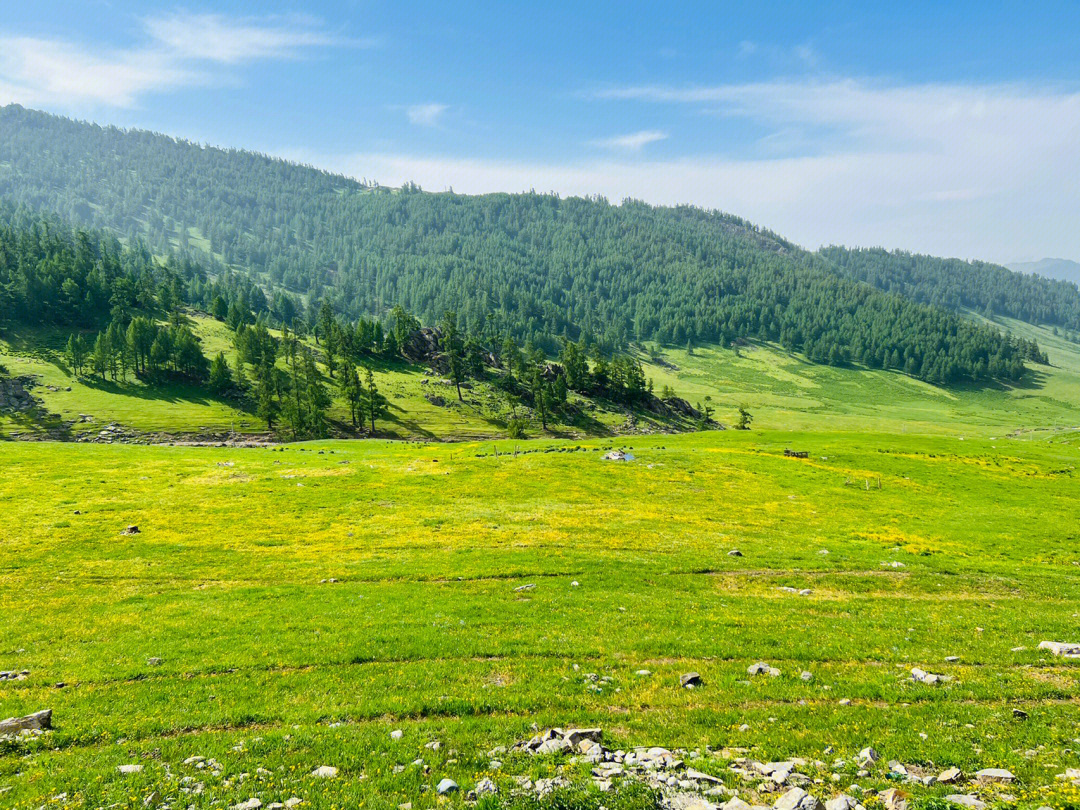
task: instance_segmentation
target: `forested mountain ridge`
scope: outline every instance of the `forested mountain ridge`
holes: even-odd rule
[[[0,196],[122,234],[146,239],[154,251],[203,251],[271,286],[300,292],[310,301],[327,300],[344,315],[383,318],[397,304],[430,324],[455,309],[467,334],[506,334],[554,353],[562,335],[618,348],[635,339],[679,345],[752,337],[773,340],[820,363],[895,368],[939,384],[963,378],[1020,378],[1025,357],[1037,358],[1038,350],[948,312],[841,277],[833,263],[732,216],[688,207],[660,208],[629,200],[617,206],[600,199],[562,198],[547,194],[433,195],[409,186],[399,191],[371,187],[307,167],[243,151],[210,148],[156,134],[84,124],[13,106],[0,109]]]
[[[885,291],[897,293],[922,303],[957,310],[965,307],[987,315],[1003,315],[1030,323],[1061,326],[1070,329],[1080,329],[1080,294],[1075,283],[1029,275],[987,262],[935,257],[902,251],[887,251],[881,248],[859,249],[831,246],[818,252],[835,265],[842,274]]]

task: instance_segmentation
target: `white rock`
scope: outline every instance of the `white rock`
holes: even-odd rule
[[[987,782],[1011,783],[1016,777],[1008,770],[991,768],[977,771],[974,775],[974,778],[980,781]]]
[[[403,738],[403,730],[397,729],[390,732],[391,739],[397,740]]]
[[[136,774],[142,772],[143,768],[142,764],[126,764],[118,766],[118,771],[120,773],[126,775]]]
[[[1039,649],[1049,650],[1053,655],[1071,658],[1075,658],[1080,657],[1080,643],[1059,642],[1051,641],[1042,641],[1038,646]]]
[[[254,797],[242,802],[241,802],[231,806],[231,810],[259,810],[262,806],[262,802],[258,797]]]
[[[338,774],[338,767],[323,765],[315,769],[311,774],[311,776],[319,778],[335,778]]]
[[[961,772],[959,768],[953,767],[941,772],[937,777],[937,782],[944,784],[950,784],[955,782],[961,777]]]
[[[436,790],[439,795],[445,795],[459,790],[459,786],[452,779],[444,778],[438,784]]]
[[[851,797],[845,794],[841,794],[825,803],[825,810],[864,810],[863,806]]]
[[[493,794],[497,793],[498,789],[494,782],[487,778],[483,778],[475,785],[475,790],[478,795],[487,794]]]
[[[983,810],[987,806],[983,801],[979,800],[977,796],[970,794],[953,794],[945,796],[946,800],[952,803],[977,810]]]
[[[817,799],[802,789],[794,786],[774,803],[774,810],[819,810],[820,804]]]

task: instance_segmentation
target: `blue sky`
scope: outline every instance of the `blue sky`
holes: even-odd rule
[[[1080,3],[681,3],[454,3],[310,2],[279,5],[243,3],[7,2],[0,18],[0,103],[12,102],[104,123],[147,128],[212,144],[257,149],[392,186],[411,179],[428,189],[465,192],[538,190],[637,198],[663,204],[686,202],[737,213],[804,244],[878,245],[1008,262],[1052,255],[1080,259]]]

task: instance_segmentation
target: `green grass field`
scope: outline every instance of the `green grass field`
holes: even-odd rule
[[[323,442],[273,450],[3,443],[0,485],[0,669],[31,671],[26,681],[0,682],[0,718],[52,707],[55,731],[0,747],[0,805],[7,807],[143,807],[146,799],[173,807],[222,808],[257,797],[265,804],[297,796],[313,808],[441,804],[430,787],[449,776],[466,789],[488,776],[507,791],[515,774],[587,776],[588,766],[510,752],[494,770],[488,752],[548,726],[601,725],[613,747],[647,744],[701,750],[735,746],[764,761],[802,755],[823,784],[809,787],[823,799],[854,781],[868,789],[886,788],[888,759],[938,768],[1009,768],[1015,807],[1076,807],[1077,789],[1054,776],[1080,764],[1080,668],[1036,648],[1041,640],[1080,641],[1078,434],[1062,431],[983,439],[991,419],[956,436],[843,431],[753,431],[575,441],[500,443]],[[707,754],[694,764],[755,798],[719,758]],[[880,766],[861,778],[851,758],[867,744],[882,752]],[[934,687],[911,681],[914,666],[955,678]],[[601,461],[603,447],[633,446],[630,464]],[[795,403],[771,409],[761,401],[762,422],[801,412]],[[756,660],[778,667],[781,677],[746,676]],[[217,759],[221,773],[182,764],[195,755]],[[911,789],[921,804],[957,788]],[[680,689],[679,675],[700,671],[704,687]],[[321,764],[340,769],[334,780],[309,776]],[[806,461],[782,457],[787,447],[809,451]],[[119,774],[125,763],[144,766],[138,774]]]

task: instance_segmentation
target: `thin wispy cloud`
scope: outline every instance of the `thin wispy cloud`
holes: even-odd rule
[[[145,19],[146,30],[150,37],[176,58],[200,60],[230,64],[266,58],[294,58],[308,49],[325,46],[368,45],[373,41],[347,39],[326,31],[318,20],[303,16],[271,17],[265,19],[231,18],[221,14],[196,14],[174,13]]]
[[[637,132],[590,141],[593,145],[608,149],[630,152],[638,152],[648,145],[668,138],[668,134],[662,131],[650,130],[643,130]]]
[[[449,109],[449,105],[440,103],[424,103],[410,106],[406,108],[406,112],[409,122],[415,125],[421,126],[432,127],[437,126],[444,113]]]
[[[319,20],[303,17],[234,18],[219,14],[176,13],[143,19],[143,42],[134,47],[109,49],[65,40],[35,37],[0,36],[0,104],[14,102],[27,105],[83,109],[96,106],[133,107],[143,95],[212,83],[223,79],[222,68],[258,60],[296,58],[317,47],[369,45],[371,41],[344,39],[327,31]]]
[[[429,189],[452,188],[464,192],[552,190],[567,194],[602,194],[615,201],[629,196],[660,204],[691,203],[738,213],[811,247],[830,242],[916,249],[933,253],[1006,260],[1035,249],[1075,254],[1077,245],[1068,214],[1080,208],[1080,93],[1060,88],[1011,85],[885,85],[851,78],[831,81],[776,82],[687,88],[658,85],[612,88],[592,95],[608,100],[689,106],[716,117],[719,128],[730,118],[749,119],[767,134],[729,155],[701,153],[662,160],[629,159],[634,145],[651,139],[621,136],[626,154],[603,159],[575,158],[545,162],[386,153],[346,155],[298,155],[328,168],[394,185],[410,179]]]

